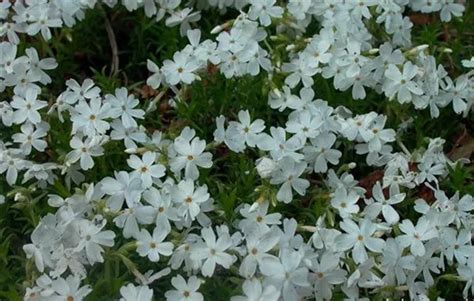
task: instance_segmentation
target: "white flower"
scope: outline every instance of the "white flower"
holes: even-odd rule
[[[180,30],[181,36],[185,36],[188,30],[190,30],[190,22],[196,22],[200,20],[201,16],[199,11],[195,12],[192,12],[192,8],[187,7],[182,10],[179,11],[171,10],[172,12],[171,16],[167,18],[165,22],[166,26],[172,27],[181,24],[180,26]],[[178,1],[175,2],[179,3]],[[178,3],[176,6],[179,5]]]
[[[313,116],[310,112],[305,110],[306,111],[297,111],[294,113],[290,114],[288,121],[286,124],[286,131],[294,134],[298,136],[304,142],[306,142],[308,138],[316,138],[320,132],[320,128],[323,124],[323,120],[318,116]]]
[[[284,10],[280,6],[275,6],[276,0],[250,0],[249,18],[255,21],[258,17],[260,23],[264,26],[269,26],[271,23],[271,17],[277,18],[281,18],[283,14]]]
[[[262,264],[260,267],[263,275],[267,276],[268,281],[276,287],[282,287],[282,296],[285,301],[297,300],[299,297],[296,288],[301,287],[307,287],[310,285],[308,281],[308,268],[299,266],[303,258],[303,253],[286,249],[282,251],[280,257],[281,263],[277,262],[274,264]]]
[[[110,127],[110,123],[104,120],[110,117],[110,103],[102,103],[102,100],[99,98],[95,98],[90,100],[89,104],[84,101],[80,101],[74,108],[74,110],[72,113],[71,120],[73,123],[72,133],[74,134],[79,131],[83,132],[86,136],[93,136],[99,134],[104,134]]]
[[[257,203],[257,209],[252,206],[245,204],[240,210],[240,214],[246,218],[240,220],[239,224],[239,228],[245,233],[251,233],[255,231],[262,233],[266,233],[270,230],[269,226],[274,225],[281,224],[281,219],[282,215],[279,213],[274,213],[268,214],[269,202],[268,201],[261,203]]]
[[[120,211],[120,215],[114,218],[114,223],[120,228],[124,228],[122,233],[125,238],[135,237],[139,234],[140,230],[138,224],[138,218],[140,214],[138,209],[144,207],[137,203],[130,207]]]
[[[59,166],[55,163],[50,162],[48,163],[34,164],[25,166],[27,169],[24,175],[22,183],[25,183],[31,179],[34,179],[38,181],[38,186],[43,189],[48,185],[54,184],[54,182],[58,177],[52,172],[59,169]]]
[[[263,287],[260,281],[256,278],[252,278],[252,279],[244,281],[242,288],[243,292],[246,296],[235,296],[231,298],[231,301],[278,301],[280,296],[280,291],[276,287],[272,285],[268,285]]]
[[[105,222],[102,226],[95,226],[92,222],[85,220],[81,221],[78,229],[80,236],[81,240],[79,244],[75,249],[79,251],[84,249],[88,260],[90,264],[94,264],[96,262],[103,262],[104,260],[101,253],[104,252],[102,246],[112,247],[114,244],[115,233],[113,231],[109,230],[102,231],[103,226],[105,226]]]
[[[13,122],[17,124],[21,124],[27,121],[31,122],[33,124],[37,124],[41,121],[41,117],[38,111],[39,110],[47,106],[47,101],[42,101],[37,99],[38,93],[36,89],[32,88],[28,88],[26,91],[24,96],[16,95],[13,96],[13,100],[11,103],[11,107],[15,109],[13,118]]]
[[[337,65],[343,68],[345,75],[349,78],[355,77],[361,73],[361,68],[367,63],[368,59],[365,57],[360,55],[361,49],[361,43],[354,41],[348,41],[346,46],[344,50],[344,54],[337,59],[336,62]]]
[[[50,288],[54,291],[53,295],[49,297],[51,301],[61,301],[68,300],[81,301],[85,299],[86,297],[92,290],[89,285],[84,286],[80,287],[80,278],[76,276],[70,275],[67,279],[59,278],[53,281]]]
[[[352,256],[355,262],[360,264],[364,262],[369,258],[365,249],[368,249],[373,252],[381,253],[385,243],[383,239],[372,237],[377,229],[376,225],[366,218],[361,221],[359,226],[353,221],[349,219],[345,219],[340,224],[341,229],[347,233],[345,234],[341,234],[336,237],[336,244],[339,250],[344,251],[352,248]]]
[[[454,111],[458,114],[462,113],[469,109],[470,109],[469,100],[470,91],[468,86],[469,84],[469,78],[466,76],[461,76],[455,80],[455,84],[448,78],[449,88],[445,97],[448,99],[452,100],[453,106]]]
[[[172,269],[179,269],[184,262],[184,271],[198,271],[201,266],[199,261],[191,260],[191,253],[195,244],[201,240],[199,236],[194,234],[189,234],[191,235],[186,236],[184,242],[174,250],[173,254],[171,258],[170,263]]]
[[[352,11],[351,12],[353,15],[358,17],[362,16],[366,18],[371,18],[371,14],[369,10],[369,6],[373,6],[378,4],[378,1],[374,0],[349,0],[347,4],[351,7]]]
[[[100,98],[100,88],[95,86],[94,82],[90,79],[86,78],[83,82],[81,86],[76,80],[72,79],[67,80],[66,83],[68,90],[64,94],[64,101],[69,104],[73,105],[77,103],[77,102],[95,99]]]
[[[273,265],[278,262],[278,258],[273,255],[267,253],[278,244],[280,238],[277,232],[278,228],[272,228],[272,229],[263,234],[257,232],[251,233],[246,237],[246,241],[247,255],[243,260],[240,266],[239,271],[241,276],[248,278],[252,277],[255,273],[258,265],[261,267],[263,265],[269,264]]]
[[[33,244],[27,244],[23,246],[23,250],[25,253],[27,258],[29,259],[34,258],[34,261],[38,271],[43,272],[44,270],[44,260],[42,251],[39,247],[32,243]]]
[[[201,210],[200,205],[209,200],[209,194],[207,191],[207,187],[206,185],[195,188],[194,182],[191,180],[183,180],[173,187],[172,192],[172,199],[178,206],[177,210],[179,215],[184,218],[188,220],[194,220]]]
[[[198,77],[194,72],[199,68],[199,64],[197,60],[189,55],[183,52],[176,52],[173,56],[173,60],[165,60],[163,63],[162,72],[165,77],[167,83],[171,85],[176,85],[181,82],[185,84],[190,84]]]
[[[371,125],[367,128],[360,128],[359,131],[360,135],[365,142],[367,142],[367,147],[369,152],[381,152],[385,143],[395,141],[396,132],[392,129],[384,129],[385,124],[387,117],[382,115],[380,115],[371,120]]]
[[[154,89],[158,89],[160,86],[163,79],[163,76],[160,69],[159,68],[153,61],[149,60],[147,60],[147,68],[150,72],[154,73],[149,77],[148,77],[146,82],[150,87]]]
[[[186,179],[197,180],[199,176],[199,171],[197,167],[208,168],[212,167],[212,154],[208,152],[204,152],[207,143],[197,137],[192,138],[180,136],[174,140],[173,147],[177,154],[176,156],[170,159],[170,167],[175,173],[179,173],[184,168],[185,172],[184,173]]]
[[[0,103],[0,114],[1,122],[2,122],[4,126],[10,127],[12,125],[14,117],[14,112],[11,106],[8,102],[4,101],[3,101],[1,102]]]
[[[155,222],[156,226],[162,229],[166,229],[171,232],[171,227],[170,220],[175,221],[179,220],[176,208],[174,208],[172,203],[170,193],[162,194],[157,188],[151,187],[150,189],[144,192],[144,198],[147,203],[151,205],[152,209],[147,206],[143,206],[137,209],[137,213],[140,218],[145,221],[151,223]]]
[[[458,263],[462,264],[466,264],[467,260],[474,254],[474,246],[471,245],[471,231],[465,229],[461,229],[458,235],[456,230],[451,228],[447,228],[442,230],[440,237],[443,247],[443,252],[447,260],[452,263],[454,257]]]
[[[48,84],[52,81],[49,75],[42,70],[50,70],[55,69],[58,65],[54,58],[39,59],[36,49],[32,48],[25,49],[25,54],[27,55],[29,68],[28,73],[35,77],[39,77],[40,79],[39,81],[44,84]]]
[[[277,167],[277,165],[275,161],[266,157],[262,157],[256,160],[256,168],[258,173],[262,178],[266,178],[270,177]]]
[[[366,140],[360,135],[364,131],[368,131],[368,129],[373,122],[373,121],[378,115],[374,112],[369,112],[371,113],[354,116],[356,117],[346,119],[343,125],[341,132],[345,137],[351,141],[357,140],[362,139]]]
[[[457,271],[459,275],[466,283],[465,287],[463,291],[463,295],[467,298],[469,291],[469,287],[471,290],[471,294],[474,294],[474,257],[471,257],[468,261],[466,265],[462,265],[457,268]]]
[[[24,160],[16,157],[11,156],[5,153],[4,154],[0,153],[0,174],[3,174],[6,170],[6,180],[9,185],[13,185],[16,181],[18,176],[18,171],[22,170],[26,167],[27,163],[28,162]]]
[[[0,90],[4,89],[3,85],[10,86],[14,86],[13,92],[17,95],[24,96],[27,90],[31,89],[35,89],[39,94],[40,88],[35,82],[37,82],[41,79],[36,75],[28,72],[28,66],[25,64],[14,64],[13,69],[13,73],[8,73],[3,75],[6,80],[0,85]]]
[[[32,243],[24,245],[23,249],[27,255],[27,258],[34,258],[35,264],[39,272],[43,272],[45,267],[45,259],[49,258],[46,257],[43,251],[45,250],[44,246],[52,245],[54,238],[60,233],[55,227],[57,221],[55,216],[51,214],[48,214],[40,220],[38,225],[33,231],[31,235],[31,241]]]
[[[17,53],[17,46],[11,43],[6,42],[2,42],[1,44],[0,42],[0,51],[1,55],[0,60],[0,65],[5,72],[8,73],[13,73],[14,69],[13,68],[18,61],[18,59],[16,59]]]
[[[153,237],[146,229],[142,229],[139,234],[136,235],[137,241],[137,251],[141,257],[147,256],[151,262],[155,262],[159,261],[161,255],[166,256],[170,256],[173,252],[173,244],[170,242],[162,242],[168,234],[168,230],[163,228],[155,227],[153,233]]]
[[[336,188],[336,189],[331,200],[331,205],[339,211],[339,215],[343,218],[347,218],[352,214],[358,213],[359,211],[358,201],[360,197],[359,196],[356,191],[352,190],[348,192],[344,186],[340,186]]]
[[[383,270],[385,273],[386,277],[389,281],[389,283],[393,283],[396,279],[396,283],[400,285],[406,283],[406,271],[414,271],[416,268],[415,261],[415,257],[412,255],[403,255],[404,248],[398,243],[396,239],[391,238],[387,239],[385,247],[383,251],[382,266]]]
[[[277,109],[281,112],[288,108],[295,110],[301,110],[307,107],[307,105],[313,101],[315,94],[313,89],[309,87],[305,87],[301,89],[299,93],[300,95],[299,97],[292,94],[290,88],[287,86],[283,86],[282,91],[274,90],[269,93],[269,98],[268,102],[271,108]]]
[[[471,57],[471,59],[466,59],[461,61],[463,66],[466,68],[472,68],[470,69],[474,68],[474,57]]]
[[[321,256],[319,259],[315,257],[309,263],[309,267],[312,273],[310,279],[311,283],[314,283],[314,291],[315,295],[328,300],[332,297],[333,286],[339,284],[343,283],[346,279],[347,272],[339,267],[340,258],[336,254],[326,251]]]
[[[319,2],[314,3],[309,0],[290,0],[287,7],[290,13],[298,20],[303,20],[306,18],[306,14],[310,8],[311,6],[315,6]]]
[[[134,108],[139,104],[138,98],[137,100],[133,95],[128,95],[128,92],[126,88],[117,88],[115,91],[115,95],[111,95],[109,94],[105,96],[105,101],[111,104],[111,107],[109,115],[113,118],[121,118],[124,127],[127,128],[136,127],[137,123],[134,119],[143,119],[145,114],[143,110]]]
[[[276,196],[278,200],[286,203],[290,203],[293,197],[292,190],[293,189],[300,195],[305,196],[306,190],[310,185],[309,181],[300,177],[306,168],[307,164],[304,162],[296,162],[290,157],[284,157],[278,164],[279,169],[273,173],[273,175],[270,181],[271,184],[282,184]]]
[[[139,127],[125,128],[121,120],[115,119],[117,120],[113,120],[111,124],[112,130],[110,133],[110,138],[113,140],[123,140],[126,149],[134,149],[138,148],[137,143],[144,144],[147,140],[147,136],[145,131],[143,127]]]
[[[226,120],[225,116],[221,115],[216,118],[216,129],[213,134],[215,142],[221,143],[224,142],[225,138],[225,129],[224,125]]]
[[[129,166],[133,169],[132,176],[135,176],[141,179],[144,188],[149,188],[153,183],[153,179],[158,179],[164,176],[166,169],[163,165],[159,164],[155,164],[156,154],[155,152],[148,151],[143,154],[142,159],[135,155],[131,155],[127,162]]]
[[[368,288],[381,287],[386,284],[373,272],[373,268],[375,264],[375,261],[374,257],[370,257],[370,258],[366,260],[358,266],[356,270],[351,274],[347,280],[347,286],[352,287]]]
[[[418,163],[417,167],[419,171],[416,176],[415,183],[420,184],[426,181],[433,182],[438,182],[437,177],[445,174],[446,170],[445,162],[439,162],[439,157],[428,153],[423,156],[420,163]]]
[[[380,182],[377,182],[374,186],[372,190],[373,199],[371,203],[366,207],[365,211],[369,217],[374,218],[378,216],[381,211],[385,220],[390,224],[396,224],[399,220],[399,213],[391,206],[400,203],[405,199],[405,193],[400,193],[398,185],[394,184],[390,186],[390,192],[388,200],[385,197]]]
[[[411,44],[411,31],[413,24],[408,16],[404,16],[401,14],[395,14],[393,17],[393,24],[392,28],[387,29],[387,33],[393,34],[392,41],[393,45],[400,46],[409,47]]]
[[[400,230],[405,234],[398,236],[396,238],[398,242],[402,247],[406,247],[410,246],[410,250],[413,255],[419,256],[423,256],[425,253],[425,247],[423,242],[429,240],[438,236],[437,230],[433,228],[430,222],[427,218],[420,218],[417,223],[416,228],[411,221],[406,219],[401,222],[399,226]]]
[[[291,88],[295,88],[299,82],[303,82],[304,87],[310,88],[314,83],[313,76],[321,70],[318,68],[314,67],[314,64],[311,64],[309,58],[308,60],[309,55],[303,55],[298,58],[292,60],[291,63],[285,63],[282,67],[282,71],[291,73],[285,78],[285,83]]]
[[[122,297],[119,301],[151,301],[153,296],[153,290],[149,288],[149,287],[145,285],[141,286],[134,286],[134,285],[130,283],[126,286],[122,286],[120,289],[120,293]]]
[[[296,136],[286,139],[286,133],[284,129],[280,127],[276,128],[274,127],[270,127],[271,136],[265,133],[262,133],[258,142],[257,145],[261,150],[269,151],[274,160],[279,160],[285,156],[291,157],[296,161],[301,161],[304,156],[296,151],[300,150],[304,146],[300,138]]]
[[[464,195],[460,199],[459,192],[457,192],[450,198],[447,197],[444,191],[440,190],[435,191],[435,196],[443,211],[450,212],[454,215],[454,223],[458,229],[463,225],[470,227],[471,223],[472,214],[470,212],[474,210],[474,204],[473,197],[468,194]]]
[[[316,37],[311,40],[304,52],[310,53],[309,59],[310,59],[309,63],[314,67],[318,67],[323,64],[327,64],[330,60],[332,58],[333,54],[329,51],[333,41],[325,40],[324,38]]]
[[[125,6],[128,11],[133,11],[137,9],[138,7],[139,2],[143,2],[144,1],[132,0],[122,0],[123,5]]]
[[[387,79],[383,86],[384,90],[388,97],[392,98],[396,95],[399,102],[402,103],[408,102],[412,100],[412,94],[418,95],[422,95],[423,91],[413,79],[415,78],[418,72],[418,67],[409,61],[403,65],[403,74],[396,65],[390,64],[385,72],[385,75]]]
[[[139,201],[141,196],[142,186],[141,182],[139,178],[131,177],[128,173],[124,171],[114,172],[114,178],[111,177],[107,177],[102,180],[100,187],[103,192],[111,196],[107,201],[107,205],[114,211],[118,211],[122,208],[124,200],[126,201],[128,207],[131,208]]]
[[[164,277],[165,276],[169,275],[171,273],[171,269],[167,267],[157,272],[154,272],[154,270],[149,270],[145,273],[141,275],[137,275],[137,281],[138,281],[144,285],[149,285],[153,283],[155,281]]]
[[[302,246],[304,242],[303,238],[300,234],[296,234],[298,226],[297,222],[294,218],[290,219],[285,218],[283,222],[283,229],[280,239],[279,245],[281,250],[288,249],[292,249],[299,250]]]
[[[313,168],[315,172],[326,172],[328,169],[328,162],[334,165],[339,164],[339,158],[343,155],[340,151],[336,149],[331,149],[336,141],[336,136],[331,133],[326,134],[322,134],[315,138],[310,140],[312,144],[305,146],[303,150],[306,160],[310,162],[314,162]]]
[[[47,146],[47,142],[42,139],[47,135],[47,131],[49,127],[49,125],[45,123],[38,123],[36,130],[31,123],[26,123],[21,126],[21,133],[17,133],[12,136],[14,142],[21,144],[21,148],[24,150],[25,154],[30,154],[32,147],[39,151],[39,152],[43,152]]]
[[[100,144],[100,138],[86,138],[84,141],[84,138],[79,136],[73,136],[70,142],[70,145],[74,150],[70,152],[66,155],[66,161],[72,164],[80,160],[81,169],[86,170],[90,169],[94,166],[94,162],[92,158],[103,155],[103,149]]]
[[[196,245],[191,254],[191,259],[200,261],[204,260],[201,270],[203,276],[211,277],[214,273],[216,264],[220,265],[225,268],[228,269],[236,259],[236,257],[224,252],[232,246],[232,241],[227,228],[224,226],[227,231],[220,231],[219,237],[217,238],[212,228],[203,228],[201,231],[201,236],[204,241],[204,243]]]
[[[399,65],[403,63],[405,59],[400,49],[394,49],[391,43],[386,42],[379,47],[379,55],[375,59],[370,62],[372,69],[374,69],[374,79],[379,80],[383,77],[385,72],[390,64]]]
[[[36,9],[28,21],[32,22],[26,27],[26,32],[30,35],[35,35],[40,31],[42,36],[45,40],[49,40],[52,36],[49,27],[60,27],[63,23],[60,18],[52,18],[56,15],[49,14],[49,9]]]
[[[442,1],[443,5],[443,8],[441,9],[440,16],[442,21],[445,22],[450,22],[452,18],[452,15],[457,17],[461,17],[465,9],[465,5],[464,7],[461,3],[455,3],[455,1],[453,0],[444,0],[446,1]]]
[[[172,278],[171,282],[176,290],[171,290],[166,292],[165,295],[167,301],[203,301],[204,299],[202,294],[198,292],[201,283],[199,279],[195,276],[191,276],[187,282],[181,275],[176,275],[178,276]]]
[[[232,121],[229,124],[226,135],[230,137],[237,143],[246,144],[251,147],[255,147],[259,140],[260,134],[265,128],[263,120],[259,119],[252,122],[251,121],[249,113],[247,109],[246,111],[239,111],[238,116],[240,122],[236,122]],[[241,149],[238,146],[237,149]]]

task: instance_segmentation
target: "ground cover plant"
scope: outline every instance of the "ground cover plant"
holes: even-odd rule
[[[146,300],[256,300],[456,300],[474,298],[474,248],[471,241],[474,228],[474,166],[470,161],[474,148],[473,104],[474,100],[474,5],[468,1],[442,0],[101,0],[0,0],[0,269],[0,300]]]

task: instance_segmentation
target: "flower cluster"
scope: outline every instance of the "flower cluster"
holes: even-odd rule
[[[328,1],[324,4],[314,3],[303,6],[302,1],[295,1],[289,4],[288,9],[294,18],[292,25],[296,28],[296,33],[304,31],[304,27],[299,23],[312,17],[321,22],[322,28],[318,34],[304,40],[296,39],[295,43],[287,46],[290,62],[275,61],[273,66],[266,50],[257,44],[268,36],[261,26],[268,26],[269,18],[281,19],[280,7],[274,5],[275,1],[254,2],[250,6],[248,15],[242,14],[235,20],[229,32],[223,30],[228,24],[215,27],[214,32],[221,31],[214,42],[208,39],[199,44],[200,34],[198,30],[188,32],[189,45],[182,51],[175,54],[173,62],[165,61],[161,69],[153,62],[149,61],[149,70],[155,74],[147,82],[155,88],[159,87],[162,81],[168,85],[189,84],[199,78],[197,71],[205,69],[209,63],[216,65],[226,77],[241,76],[245,74],[256,75],[263,69],[271,74],[282,73],[286,75],[284,90],[292,89],[301,83],[306,87],[311,87],[314,83],[313,77],[320,74],[326,79],[332,79],[335,88],[342,91],[351,90],[353,99],[365,99],[367,87],[401,103],[412,103],[416,109],[430,108],[431,117],[435,118],[439,116],[439,109],[451,105],[456,113],[467,115],[473,104],[473,77],[471,72],[452,79],[442,65],[437,65],[434,56],[423,52],[428,46],[422,45],[403,51],[395,46],[406,47],[411,46],[410,33],[413,25],[407,17],[403,17],[402,13],[409,1],[397,1],[387,4],[383,1],[379,4],[375,1],[350,1],[346,4],[341,1]],[[416,11],[429,12],[440,10],[442,21],[451,21],[451,15],[459,16],[465,8],[458,3],[448,3],[432,5],[430,1],[415,4],[410,1],[411,9]],[[391,36],[391,41],[377,46],[372,43],[373,37],[363,20],[373,17],[369,9],[374,6],[379,14],[376,22],[384,25],[387,34]],[[298,4],[298,10],[290,4]],[[276,40],[280,36],[273,36]]]
[[[147,128],[145,122],[153,118],[154,104],[145,105],[125,86],[106,94],[93,79],[67,79],[64,91],[48,102],[43,88],[53,81],[47,73],[58,66],[54,58],[40,58],[35,48],[19,48],[21,35],[36,36],[39,32],[44,40],[52,39],[52,29],[72,25],[84,18],[85,9],[103,9],[96,0],[66,1],[54,0],[0,1],[0,36],[6,37],[0,45],[0,92],[12,96],[0,103],[0,125],[13,134],[0,140],[0,171],[11,190],[6,196],[20,202],[41,190],[55,192],[40,196],[54,210],[41,218],[23,249],[40,274],[26,290],[25,300],[84,300],[93,290],[86,280],[93,266],[99,266],[110,257],[118,257],[135,277],[117,291],[117,299],[125,301],[153,300],[153,281],[170,283],[163,295],[169,301],[205,299],[200,287],[218,275],[233,275],[232,281],[240,286],[231,300],[295,301],[303,299],[330,300],[337,295],[350,300],[367,300],[374,296],[427,300],[430,288],[444,275],[465,282],[464,297],[474,295],[474,249],[472,242],[474,200],[472,195],[446,191],[441,184],[450,171],[468,160],[452,160],[443,152],[444,138],[430,137],[423,148],[409,150],[400,138],[403,125],[396,130],[387,125],[388,115],[373,112],[357,113],[317,97],[316,78],[326,81],[342,92],[351,89],[353,99],[363,99],[373,90],[381,98],[411,104],[418,110],[429,108],[432,118],[438,117],[442,109],[451,105],[455,113],[468,116],[474,103],[474,72],[468,72],[453,79],[427,50],[428,45],[412,46],[410,19],[403,14],[409,10],[425,13],[438,12],[444,23],[462,15],[464,6],[452,0],[425,1],[317,0],[202,0],[185,5],[179,0],[121,0],[128,12],[143,7],[146,16],[179,28],[190,43],[163,62],[147,61],[149,87],[173,92],[172,104],[179,102],[187,85],[196,84],[214,66],[227,79],[265,75],[268,88],[263,98],[284,123],[271,124],[246,109],[215,117],[214,141],[205,142],[189,125],[174,133]],[[217,172],[217,150],[224,148],[239,155],[251,153],[257,181],[252,199],[231,207],[232,223],[222,223],[223,205],[215,200],[213,182],[202,177]],[[190,26],[201,19],[201,10],[238,11],[238,17],[212,29],[213,39],[201,40],[202,31]],[[311,211],[313,224],[304,223],[275,209],[301,205],[303,198],[313,199],[319,189],[325,189],[319,200],[323,207],[317,216]],[[108,154],[107,145],[120,144],[125,165],[96,180],[88,178]],[[68,150],[56,159],[47,155],[48,143],[55,134],[51,120],[67,129]],[[380,173],[369,188],[358,180],[358,164]],[[377,24],[387,37],[384,43],[377,42],[369,24]],[[413,192],[426,188],[434,197],[429,202]],[[304,36],[312,23],[320,24],[317,34]],[[270,43],[283,40],[286,45],[273,50]],[[465,68],[473,68],[473,59],[462,61]],[[102,0],[112,8],[118,1]],[[271,26],[276,27],[276,35],[269,34]],[[154,270],[140,272],[148,265]],[[8,200],[0,195],[0,205]]]

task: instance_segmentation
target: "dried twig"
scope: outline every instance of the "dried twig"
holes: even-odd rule
[[[112,26],[108,17],[106,13],[105,20],[105,26],[107,33],[112,53],[111,74],[111,76],[116,75],[119,70],[119,63],[118,48],[114,32]]]

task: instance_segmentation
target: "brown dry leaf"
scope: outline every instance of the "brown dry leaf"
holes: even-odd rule
[[[474,138],[468,135],[468,137],[464,139],[463,139],[462,143],[458,144],[455,145],[448,155],[449,158],[454,161],[464,158],[470,159],[472,157],[474,150]]]
[[[415,162],[409,162],[409,171],[413,172],[417,172],[418,170],[418,166],[416,165],[419,165]]]
[[[433,192],[429,187],[424,184],[418,188],[418,196],[423,199],[429,204],[433,203],[436,199]]]
[[[384,171],[382,170],[375,170],[363,178],[359,181],[359,186],[360,186],[366,190],[365,196],[368,198],[372,198],[372,189],[373,187],[376,183],[377,182],[382,180],[384,175]]]
[[[457,33],[452,33],[447,25],[444,25],[443,28],[443,34],[440,35],[439,38],[441,41],[445,41],[446,42],[450,40],[453,34],[457,35],[455,34]]]
[[[139,90],[140,96],[143,98],[150,98],[157,95],[158,93],[158,91],[154,89],[150,86],[146,85],[143,85]]]
[[[167,101],[162,101],[164,102],[160,102],[159,107],[159,112],[162,114],[167,113],[171,108],[172,110],[172,108]]]
[[[471,135],[469,130],[467,126],[463,124],[461,127],[462,131],[460,134],[456,135],[453,147],[448,153],[448,158],[454,161],[464,158],[469,159],[471,158],[474,151],[474,139]]]
[[[207,70],[208,74],[213,75],[217,73],[218,71],[218,67],[216,65],[209,63],[207,67]]]
[[[430,15],[424,14],[413,14],[409,16],[409,17],[412,23],[416,26],[420,26],[429,24],[433,22],[433,20]]]

